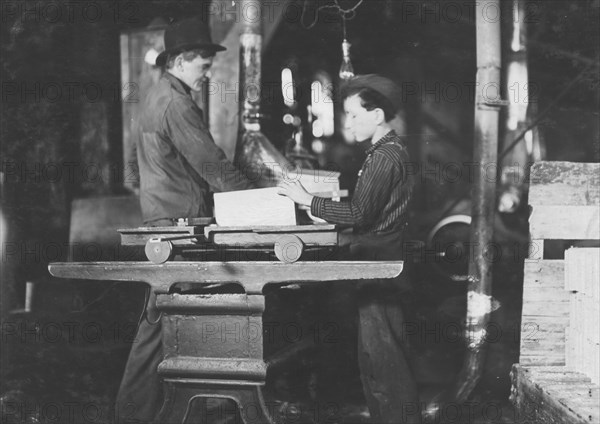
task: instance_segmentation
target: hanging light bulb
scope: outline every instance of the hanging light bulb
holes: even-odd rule
[[[339,73],[340,78],[343,80],[347,80],[355,76],[353,66],[350,59],[350,50],[351,44],[347,41],[346,32],[346,16],[342,14],[343,37],[342,48],[343,58]]]
[[[342,47],[343,57],[342,62],[339,73],[340,79],[347,80],[355,76],[353,66],[350,59],[350,49],[351,45],[345,38],[342,43]]]

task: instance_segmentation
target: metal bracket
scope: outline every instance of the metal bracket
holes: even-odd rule
[[[495,109],[503,107],[507,107],[511,104],[509,100],[504,100],[500,99],[502,100],[490,101],[481,101],[477,103],[477,105],[480,109],[489,108]]]

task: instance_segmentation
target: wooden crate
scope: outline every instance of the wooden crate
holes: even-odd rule
[[[574,246],[584,243],[600,246],[600,164],[557,162],[538,162],[531,167],[529,202],[531,207],[530,224],[531,243],[529,257],[525,260],[520,355],[520,364],[513,369],[513,399],[519,413],[524,416],[533,414],[535,423],[598,422],[598,363],[600,359],[598,344],[599,310],[598,290],[600,283],[600,247],[583,248],[573,247],[566,250],[563,259],[545,257],[549,241],[568,240]],[[590,414],[588,388],[596,402],[595,413]]]

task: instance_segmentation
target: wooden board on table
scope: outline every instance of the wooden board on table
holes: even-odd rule
[[[268,188],[227,192],[214,194],[215,218],[217,225],[225,227],[270,226],[289,226],[297,224],[295,206],[294,202],[290,199],[284,196],[277,194],[278,188]]]
[[[255,246],[273,246],[283,234],[292,234],[299,238],[305,246],[312,246],[329,247],[336,246],[338,242],[338,236],[335,225],[320,224],[318,225],[275,226],[233,227],[209,226],[204,229],[205,237],[213,243],[219,245],[246,247]]]

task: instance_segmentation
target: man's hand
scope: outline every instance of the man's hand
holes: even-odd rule
[[[296,203],[302,206],[310,207],[312,200],[314,196],[308,193],[301,183],[297,181],[290,181],[283,179],[278,185],[278,194],[285,196],[291,199]]]

